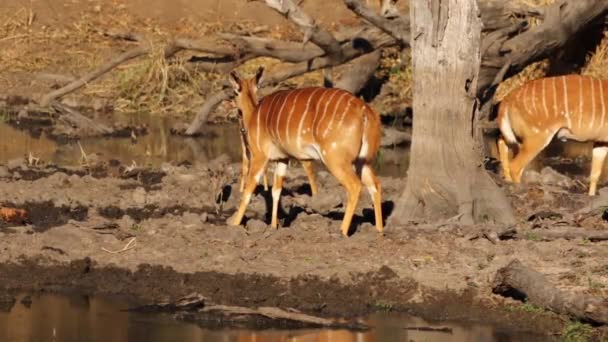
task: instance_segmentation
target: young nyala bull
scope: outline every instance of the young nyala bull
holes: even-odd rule
[[[279,91],[256,101],[257,97],[258,84],[263,74],[263,68],[259,68],[252,79],[241,79],[236,72],[230,72],[230,80],[236,93],[236,103],[242,114],[243,125],[250,155],[249,165],[244,189],[238,210],[227,222],[231,225],[240,225],[251,196],[269,161],[277,161],[272,192],[272,211],[271,226],[278,229],[278,203],[287,166],[287,162],[290,158],[302,161],[321,160],[329,170],[347,190],[347,203],[341,227],[342,234],[347,236],[362,186],[365,185],[372,198],[374,207],[376,227],[380,233],[383,229],[381,206],[381,187],[370,165],[380,146],[381,128],[379,115],[363,101],[343,89],[312,87]]]

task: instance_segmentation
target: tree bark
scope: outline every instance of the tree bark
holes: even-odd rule
[[[463,224],[487,221],[512,224],[516,221],[506,197],[483,168],[481,148],[476,141],[476,132],[474,125],[478,111],[476,92],[481,56],[481,18],[476,0],[436,0],[426,1],[418,0],[410,3],[412,41],[413,85],[413,131],[407,184],[390,220],[394,226],[410,220],[434,221],[451,217]]]

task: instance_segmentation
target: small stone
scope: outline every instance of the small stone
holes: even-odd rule
[[[200,220],[202,223],[206,223],[208,220],[208,213],[204,212],[200,215]]]
[[[246,227],[248,231],[256,232],[259,231],[265,231],[268,226],[266,223],[260,220],[256,219],[251,219],[247,222]]]

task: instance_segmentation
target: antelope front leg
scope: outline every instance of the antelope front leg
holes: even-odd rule
[[[498,138],[497,143],[499,158],[503,171],[503,175],[506,182],[512,182],[509,156],[509,148],[506,142],[502,136]]]
[[[590,180],[589,195],[592,196],[596,195],[597,184],[600,177],[606,156],[608,153],[608,146],[594,146],[592,152],[592,163],[591,167]]]
[[[271,227],[278,229],[278,210],[280,195],[282,190],[283,182],[287,167],[287,163],[282,161],[278,161],[276,166],[275,171],[274,181],[272,187],[272,206]]]
[[[241,225],[240,224],[245,213],[246,208],[250,201],[251,196],[257,185],[263,172],[264,172],[267,161],[267,159],[256,158],[258,159],[252,159],[250,164],[245,187],[244,191],[242,195],[239,207],[236,213],[232,217],[227,220],[227,224],[233,226]]]
[[[308,177],[311,189],[311,192],[313,196],[317,193],[318,189],[317,188],[315,176],[312,164],[312,161],[308,160],[302,160],[301,163]]]

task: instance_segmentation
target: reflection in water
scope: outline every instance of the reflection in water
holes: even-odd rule
[[[114,342],[131,341],[181,341],[185,342],[198,341],[272,342],[276,341],[307,342],[331,342],[420,341],[438,342],[443,341],[530,341],[539,340],[539,336],[499,332],[490,326],[476,325],[464,325],[448,323],[432,324],[411,316],[376,315],[365,321],[373,328],[364,332],[357,332],[345,330],[265,330],[261,331],[241,330],[207,330],[193,324],[176,321],[168,314],[143,314],[124,311],[130,304],[115,298],[90,297],[75,295],[65,296],[44,294],[33,296],[30,308],[20,302],[23,296],[19,297],[17,302],[9,313],[0,312],[0,341],[110,341]],[[444,332],[407,330],[406,327],[451,327],[451,332]]]
[[[126,164],[130,164],[134,161],[139,165],[158,166],[164,162],[176,162],[189,161],[193,163],[210,161],[222,154],[227,154],[233,162],[239,161],[241,154],[237,127],[233,124],[209,125],[204,128],[204,137],[190,138],[175,136],[169,133],[173,120],[162,116],[139,114],[117,114],[111,119],[132,125],[145,124],[149,127],[149,134],[139,137],[136,143],[127,138],[100,138],[84,139],[79,142],[87,155],[96,155],[102,160],[117,159]],[[22,157],[30,152],[41,160],[61,165],[77,165],[82,156],[80,146],[76,143],[58,144],[44,137],[34,139],[27,133],[13,128],[0,122],[0,163],[5,163],[9,160]],[[545,151],[529,165],[529,169],[539,170],[548,164],[545,158],[559,156],[567,158],[590,157],[592,144],[588,143],[566,142],[553,141]],[[386,176],[402,177],[406,175],[409,159],[409,148],[381,148],[376,167],[379,175]],[[590,169],[590,162],[588,160],[579,165],[572,163],[550,164],[557,170],[568,174],[587,175]],[[497,159],[498,155],[494,139],[489,138],[487,142],[492,157]],[[602,180],[608,179],[608,165],[604,165]],[[323,169],[322,163],[316,163],[316,169]]]

